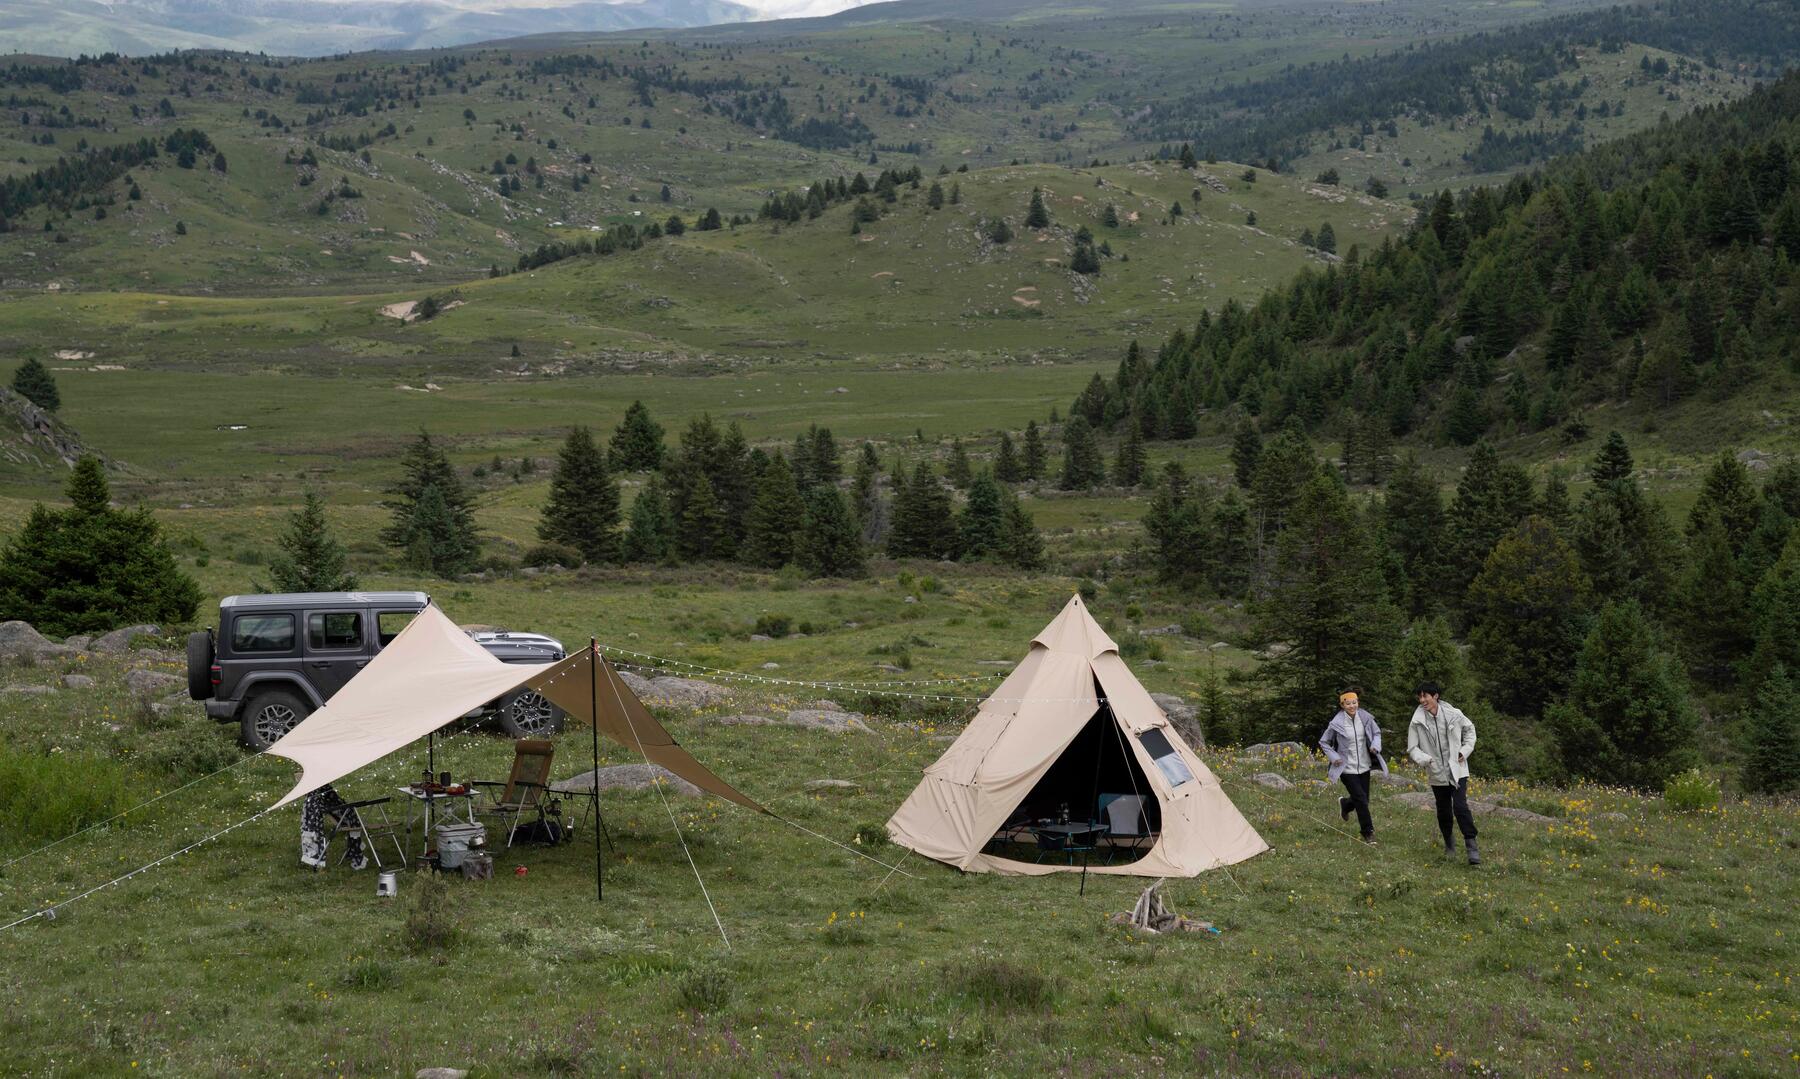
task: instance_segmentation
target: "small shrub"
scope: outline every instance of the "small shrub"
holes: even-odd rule
[[[0,852],[26,850],[104,820],[132,803],[126,799],[132,784],[126,770],[112,758],[69,753],[41,756],[0,745],[0,819],[7,823],[0,831]]]
[[[209,775],[229,766],[241,758],[241,752],[232,739],[222,736],[212,723],[205,726],[189,725],[152,739],[144,750],[144,758],[150,767],[168,776],[172,781],[183,782]]]
[[[853,836],[855,844],[867,851],[878,851],[891,843],[885,824],[866,822],[858,826]]]
[[[339,982],[344,988],[368,991],[383,991],[396,987],[400,981],[399,971],[392,965],[376,959],[363,959],[342,972],[339,977]]]
[[[944,982],[952,991],[974,1003],[1003,1010],[1012,1010],[1043,1007],[1049,1003],[1054,994],[1054,984],[1048,976],[1036,970],[1003,960],[988,959],[961,963],[948,968]]]
[[[454,946],[461,933],[448,884],[437,875],[422,875],[413,891],[413,898],[404,920],[403,933],[407,949],[413,953],[446,952]]]
[[[1097,583],[1091,579],[1084,579],[1078,583],[1078,591],[1084,602],[1090,605],[1097,599],[1099,589]]]
[[[943,587],[941,582],[937,578],[930,576],[922,577],[918,582],[919,590],[924,593],[937,593],[941,591]]]
[[[1125,615],[1127,619],[1135,621],[1143,618],[1144,614],[1143,608],[1136,601],[1128,604],[1125,610]]]
[[[1693,768],[1668,779],[1665,784],[1664,799],[1671,807],[1681,811],[1703,811],[1717,808],[1720,801],[1720,786],[1717,780],[1702,773],[1699,768]]]
[[[572,569],[580,567],[584,560],[579,551],[566,545],[551,543],[543,543],[529,548],[521,557],[521,565],[536,568],[545,568],[556,566]]]
[[[729,1003],[733,988],[729,973],[720,968],[708,966],[689,971],[677,981],[677,996],[682,1008],[704,1014],[714,1014],[721,1010]]]
[[[753,633],[764,635],[774,638],[784,638],[791,632],[792,620],[790,616],[783,614],[764,614],[759,616],[753,628]]]

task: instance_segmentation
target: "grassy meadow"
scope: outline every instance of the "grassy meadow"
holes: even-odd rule
[[[1795,807],[1756,803],[1696,814],[1614,790],[1549,791],[1478,779],[1471,794],[1548,816],[1548,824],[1482,817],[1483,868],[1441,861],[1431,815],[1376,791],[1379,846],[1367,849],[1334,820],[1335,796],[1315,759],[1206,753],[1236,803],[1275,849],[1239,866],[1166,886],[1171,906],[1222,931],[1143,939],[1109,923],[1146,882],[1114,878],[963,876],[885,844],[881,824],[958,727],[966,702],[884,702],[868,733],[716,725],[716,713],[782,714],[816,693],[737,683],[733,700],[698,713],[658,707],[675,734],[724,777],[793,822],[859,853],[717,801],[671,798],[680,838],[654,792],[609,793],[605,902],[595,903],[591,841],[501,854],[494,881],[450,880],[444,915],[421,922],[412,912],[427,880],[402,873],[398,902],[375,899],[373,873],[306,872],[296,864],[296,807],[258,819],[161,868],[0,935],[6,1073],[44,1075],[406,1074],[428,1064],[473,1068],[472,1075],[870,1073],[1507,1074],[1778,1075],[1795,1068]],[[438,594],[454,617],[517,618],[572,637],[583,632],[758,673],[806,678],[854,674],[901,642],[915,678],[980,671],[981,660],[1012,660],[1065,596],[1055,580],[949,579],[935,592],[884,579],[820,589],[749,588],[695,581],[680,587],[563,576],[516,590],[479,585]],[[125,806],[237,759],[225,733],[189,711],[167,718],[130,703],[113,660],[70,661],[97,686],[11,702],[0,717],[6,756],[44,753],[82,780],[48,797]],[[109,827],[0,869],[0,895],[9,914],[57,901],[251,816],[286,790],[293,769],[278,759],[253,759]],[[475,732],[442,744],[437,761],[460,776],[503,775],[510,753],[503,739]],[[424,767],[420,746],[339,784],[347,797],[375,797]],[[747,621],[774,609],[810,624],[804,641],[748,642]],[[1185,655],[1132,661],[1152,689],[1180,689]],[[586,767],[585,729],[559,737],[557,774]],[[54,681],[61,664],[5,671],[7,682]],[[718,911],[725,943],[683,853],[683,839]],[[1272,769],[1297,785],[1277,792],[1249,780]],[[1121,603],[1103,594],[1096,606],[1118,632]],[[0,845],[6,859],[32,845],[13,832]],[[855,788],[808,792],[820,778],[849,780]],[[415,946],[415,935],[448,932],[448,944]],[[604,764],[634,759],[609,744]]]

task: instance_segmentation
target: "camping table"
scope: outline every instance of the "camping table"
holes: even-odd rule
[[[395,788],[408,799],[404,828],[409,840],[416,820],[423,825],[423,832],[420,850],[421,858],[428,851],[431,843],[434,813],[434,806],[440,801],[447,804],[434,815],[450,819],[461,819],[471,824],[477,824],[473,802],[475,794],[474,788],[466,788],[461,794],[423,790],[410,786]],[[454,802],[460,799],[463,803],[462,814],[459,818]]]
[[[1104,825],[1093,822],[1070,822],[1068,823],[1036,824],[1025,826],[1029,832],[1051,836],[1060,836],[1067,840],[1076,835],[1105,831]]]

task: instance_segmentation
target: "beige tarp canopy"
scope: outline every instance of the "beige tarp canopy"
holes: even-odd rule
[[[684,750],[649,712],[606,660],[585,648],[554,664],[506,664],[495,658],[455,625],[434,605],[429,605],[322,708],[305,719],[267,751],[300,763],[302,777],[275,806],[284,805],[398,750],[512,690],[528,684],[577,719],[596,722],[600,732],[704,790],[755,810],[766,812],[758,803],[732,788]]]
[[[1160,833],[1146,854],[1134,863],[1089,867],[1090,872],[1152,876],[1193,876],[1205,870],[1245,860],[1269,848],[1223,792],[1216,777],[1194,754],[1118,655],[1117,647],[1075,596],[1035,639],[1026,657],[980,709],[963,734],[925,772],[923,780],[887,824],[895,843],[967,871],[1034,874],[1083,869],[1080,865],[1028,863],[985,853],[984,848],[1093,720],[1111,718],[1119,733],[1103,732],[1128,748],[1137,765],[1134,782],[1160,805]],[[1071,807],[1085,820],[1080,802]]]

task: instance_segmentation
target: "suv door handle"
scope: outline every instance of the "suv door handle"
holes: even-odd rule
[[[315,660],[310,663],[310,666],[321,669],[328,669],[331,665],[331,661]]]

